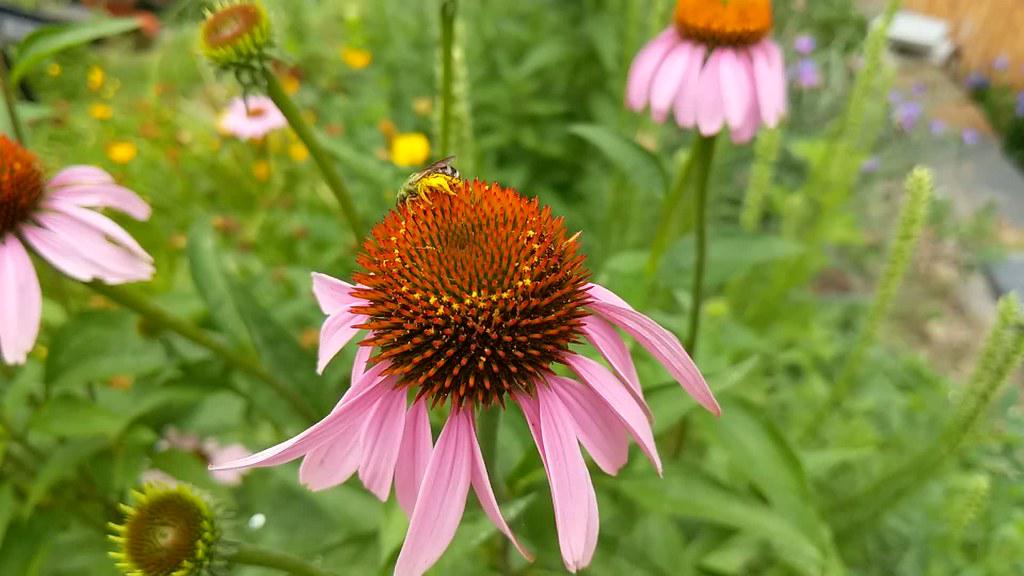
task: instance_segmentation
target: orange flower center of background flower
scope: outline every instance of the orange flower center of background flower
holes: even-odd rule
[[[743,45],[756,43],[769,33],[773,24],[771,0],[677,0],[674,18],[677,29],[682,36],[713,45]]]
[[[264,116],[268,112],[265,108],[257,106],[249,106],[246,111],[247,116],[251,118],[259,118]]]
[[[549,364],[561,361],[570,343],[578,341],[588,296],[584,289],[588,276],[576,237],[568,238],[563,220],[552,216],[550,209],[496,184],[457,180],[454,195],[438,191],[403,202],[376,225],[357,260],[365,272],[354,274],[354,280],[365,287],[354,292],[369,303],[352,311],[370,317],[361,327],[372,331],[372,337],[363,344],[380,347],[372,362],[389,361],[385,374],[399,375],[401,384],[417,388],[418,396],[429,396],[434,404],[449,400],[454,405],[503,403],[505,395],[516,390],[532,394],[537,378],[549,371]]]
[[[33,154],[17,143],[0,134],[0,238],[27,219],[34,210],[42,197],[44,189],[43,175]]]
[[[256,6],[249,4],[238,4],[225,7],[209,17],[202,25],[202,37],[206,45],[212,48],[218,48],[230,45],[260,24],[262,17],[260,10]]]

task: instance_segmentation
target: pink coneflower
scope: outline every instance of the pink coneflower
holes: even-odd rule
[[[361,330],[367,330],[356,355],[350,388],[328,416],[294,438],[221,468],[272,466],[302,457],[299,480],[316,491],[340,484],[357,472],[364,485],[383,501],[388,497],[393,480],[398,503],[412,518],[394,573],[401,576],[419,576],[438,560],[456,532],[471,487],[487,516],[526,558],[531,558],[504,520],[493,493],[476,434],[475,414],[482,408],[518,406],[531,430],[549,481],[563,561],[572,573],[588,565],[596,547],[598,528],[597,499],[579,444],[586,448],[599,468],[613,475],[627,462],[629,438],[635,441],[660,474],[661,464],[654,441],[649,414],[630,354],[615,326],[636,338],[701,405],[717,414],[720,409],[696,366],[674,336],[608,290],[589,282],[578,240],[549,209],[501,185],[452,179],[447,193],[436,187],[427,198],[403,202],[374,228],[357,260],[362,269],[351,284],[320,274],[313,275],[313,290],[327,319],[322,328],[319,355],[320,371]],[[434,445],[427,409],[444,404],[450,409],[447,421]],[[571,350],[569,345],[588,341],[611,367]],[[553,365],[564,365],[575,377],[556,376]]]
[[[699,0],[677,0],[675,23],[646,45],[634,59],[629,72],[626,99],[627,106],[637,112],[650,105],[653,120],[663,123],[672,109],[678,126],[689,128],[697,127],[702,135],[711,136],[729,126],[733,141],[740,143],[749,141],[761,125],[775,127],[786,112],[786,72],[781,49],[768,36],[772,27],[772,8],[770,0],[733,0],[726,2]]]
[[[251,454],[249,450],[239,443],[234,443],[223,445],[215,438],[210,437],[203,439],[191,432],[183,432],[174,427],[169,427],[157,445],[159,450],[175,450],[193,454],[207,464],[214,466],[243,458]],[[215,470],[211,472],[211,477],[218,483],[229,486],[236,486],[240,484],[247,470]],[[148,481],[153,477],[146,477]]]
[[[41,316],[41,289],[33,264],[25,247],[26,243],[39,255],[69,277],[85,282],[99,280],[111,284],[148,280],[154,272],[151,258],[127,232],[113,221],[91,208],[114,208],[138,220],[149,219],[150,207],[133,192],[116,184],[111,176],[100,168],[88,166],[74,166],[64,169],[46,183],[34,154],[0,134],[0,354],[6,364],[19,364],[25,361],[38,336]]]
[[[286,119],[270,98],[265,96],[248,96],[247,98],[237,97],[233,99],[221,117],[219,123],[219,129],[242,140],[257,140],[261,139],[271,132],[288,126]]]

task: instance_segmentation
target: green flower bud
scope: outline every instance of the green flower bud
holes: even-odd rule
[[[266,57],[266,53],[272,44],[271,27],[269,18],[265,9],[259,2],[239,0],[223,0],[215,10],[208,11],[200,32],[200,48],[205,57],[218,67],[231,70],[261,68]]]

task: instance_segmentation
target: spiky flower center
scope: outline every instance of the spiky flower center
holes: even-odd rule
[[[675,12],[675,24],[681,35],[704,43],[715,45],[746,45],[756,43],[765,37],[771,31],[773,20],[771,0],[677,0]]]
[[[200,30],[201,47],[205,55],[216,64],[227,67],[248,66],[255,66],[264,58],[264,54],[271,42],[271,34],[269,18],[261,3],[236,0],[225,0],[216,10],[209,12]]]
[[[203,38],[206,44],[213,48],[220,48],[230,45],[259,25],[262,17],[261,11],[253,4],[238,4],[228,6],[212,14],[204,23],[202,29]]]
[[[388,361],[385,373],[398,376],[401,384],[417,390],[417,396],[428,396],[434,404],[449,401],[454,405],[503,403],[505,395],[516,390],[532,394],[537,378],[549,370],[550,363],[561,361],[570,344],[578,339],[588,297],[584,289],[588,276],[576,237],[568,237],[563,220],[552,216],[550,209],[496,184],[455,180],[451,192],[439,190],[402,203],[374,228],[357,261],[366,271],[353,276],[363,287],[354,293],[369,303],[352,310],[370,317],[362,327],[373,332],[364,345],[380,347],[372,362]]]
[[[114,533],[111,538],[119,547],[111,556],[118,560],[118,566],[129,576],[191,576],[201,574],[210,565],[213,558],[213,546],[219,537],[219,532],[212,512],[203,498],[186,486],[171,487],[160,485],[149,485],[141,492],[135,492],[133,505],[122,507],[126,515],[124,524],[110,526]]]
[[[44,179],[35,156],[25,148],[0,134],[0,238],[26,220],[36,208],[44,193]]]

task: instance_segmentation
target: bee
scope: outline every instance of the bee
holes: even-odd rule
[[[439,191],[451,195],[456,195],[455,184],[462,179],[457,169],[451,163],[455,157],[450,156],[432,164],[425,169],[410,176],[397,193],[397,204],[414,200],[418,198],[430,203],[429,194],[434,191]]]

